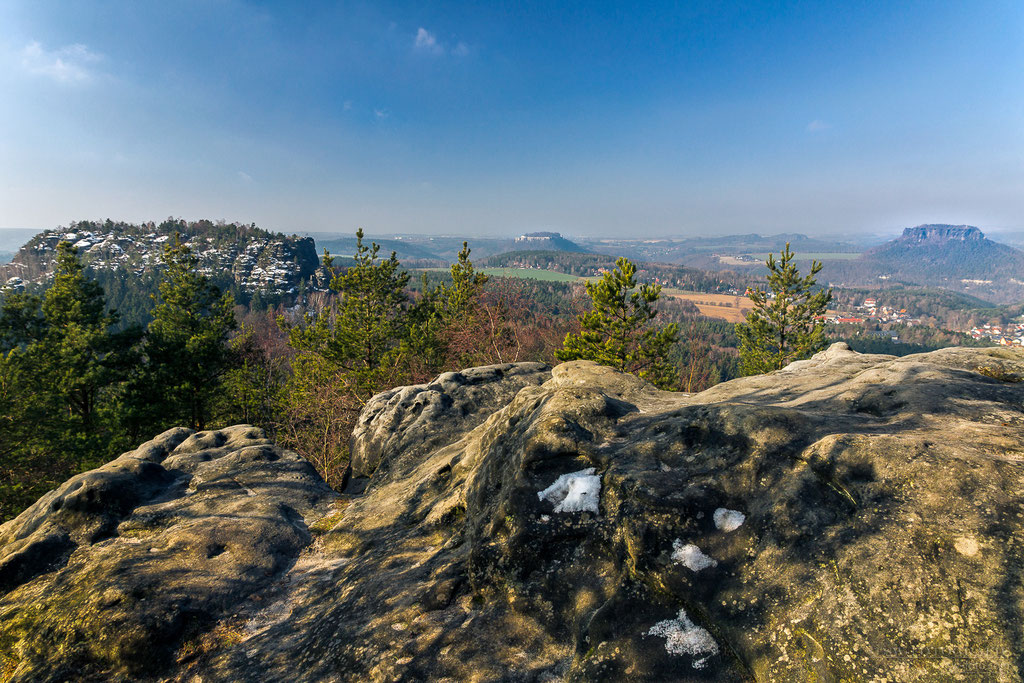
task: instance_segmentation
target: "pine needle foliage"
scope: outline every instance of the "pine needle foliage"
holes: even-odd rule
[[[42,302],[42,311],[46,326],[43,342],[38,345],[38,354],[45,358],[41,366],[49,370],[48,382],[59,390],[71,414],[81,419],[86,428],[91,428],[95,416],[99,393],[113,382],[111,367],[106,361],[116,347],[116,337],[109,331],[119,320],[116,312],[107,313],[103,289],[96,281],[86,276],[75,247],[63,240],[57,247],[57,262],[52,286],[46,292]]]
[[[794,262],[795,257],[788,242],[776,261],[774,254],[769,254],[766,264],[768,270],[767,289],[748,290],[748,296],[754,305],[744,323],[738,323],[735,329],[740,341],[741,370],[747,376],[781,369],[793,361],[806,358],[823,349],[827,344],[821,319],[832,299],[832,290],[816,287],[816,276],[823,269],[820,262],[812,261],[810,272],[802,277]]]
[[[198,259],[176,233],[173,239],[165,244],[162,256],[164,271],[148,331],[145,350],[151,367],[150,377],[146,380],[159,389],[159,409],[164,419],[172,419],[171,424],[187,424],[194,429],[204,429],[211,418],[214,400],[220,389],[220,380],[232,365],[233,357],[227,343],[230,333],[238,326],[234,314],[234,300],[230,293],[223,293],[203,274],[198,271]]]
[[[678,324],[673,323],[660,328],[652,324],[658,313],[654,306],[660,296],[661,285],[641,284],[638,289],[636,278],[636,266],[626,258],[618,258],[614,269],[604,273],[597,283],[587,282],[586,289],[592,301],[592,309],[578,316],[581,328],[580,334],[567,334],[562,348],[555,353],[558,360],[589,360],[634,374],[664,389],[677,388],[679,381],[678,369],[668,360],[670,349],[677,343],[679,336]]]
[[[430,288],[424,272],[424,296],[411,312],[411,325],[407,342],[409,353],[420,361],[419,372],[432,375],[446,369],[478,364],[480,350],[464,343],[483,324],[480,318],[480,302],[485,286],[489,279],[487,275],[476,271],[469,257],[471,250],[464,241],[457,260],[450,268],[451,285],[444,282]]]
[[[335,267],[331,256],[324,252],[323,266],[331,276],[329,287],[336,294],[323,309],[309,314],[296,326],[281,319],[280,323],[288,332],[290,345],[302,354],[314,354],[343,374],[353,394],[362,403],[382,387],[387,377],[393,374],[401,351],[399,341],[404,338],[409,324],[409,302],[405,289],[409,279],[408,273],[401,269],[395,251],[386,259],[379,256],[379,244],[368,246],[363,243],[363,230],[357,230],[357,248],[350,265],[342,270]]]

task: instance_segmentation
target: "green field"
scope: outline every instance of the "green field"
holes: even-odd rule
[[[576,276],[559,272],[539,269],[511,268],[480,268],[476,270],[489,276],[500,277],[509,277],[529,279],[544,281],[567,282],[576,281],[580,279]],[[432,268],[427,270],[447,273],[448,269],[442,268]]]

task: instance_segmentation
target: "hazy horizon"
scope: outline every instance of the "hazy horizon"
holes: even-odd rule
[[[971,224],[992,235],[1024,228],[1024,4],[1007,2],[901,3],[756,3],[740,7],[713,3],[578,6],[375,3],[192,2],[157,4],[13,0],[0,6],[0,126],[0,224],[42,230],[97,217],[139,222],[175,216],[244,222],[281,232],[455,234],[494,238],[544,230],[593,239],[621,236],[649,238],[793,233],[847,240],[899,234],[903,228],[925,223]]]
[[[715,234],[669,235],[658,237],[615,237],[561,232],[563,238],[588,242],[628,240],[682,240],[706,238],[722,238],[753,234],[768,238],[791,234],[803,234],[808,237],[843,244],[867,246],[881,243],[900,236],[905,228],[917,226],[903,226],[876,232],[843,236],[831,234],[813,234],[796,231],[764,232],[750,231]],[[366,240],[379,239],[426,238],[512,240],[523,232],[501,234],[486,234],[459,232],[418,233],[389,231],[370,232],[364,231]],[[49,230],[68,227],[69,222],[47,228],[0,227],[0,251],[16,251],[22,244],[13,240],[23,238],[26,242],[32,235]],[[355,230],[345,231],[333,229],[315,230],[301,230],[273,229],[257,224],[257,227],[290,235],[308,236],[320,239],[354,238]],[[971,226],[980,228],[984,235],[997,241],[1003,236],[1019,243],[1024,243],[1024,230],[991,228],[987,229],[982,226]],[[82,219],[100,222],[106,219]],[[22,237],[16,239],[12,233],[19,233]],[[201,220],[200,216],[185,220]],[[151,221],[138,221],[134,223],[145,223]],[[235,221],[244,224],[248,221]]]

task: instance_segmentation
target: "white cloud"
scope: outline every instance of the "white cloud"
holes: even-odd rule
[[[243,171],[238,171],[238,176],[240,180],[244,183],[249,184],[253,182],[252,176],[247,173]]]
[[[823,131],[831,128],[831,125],[827,123],[816,119],[807,124],[806,129],[809,132],[814,133]]]
[[[457,42],[454,47],[450,47],[444,43],[438,40],[436,36],[423,27],[419,27],[415,36],[413,43],[414,49],[427,54],[436,55],[450,54],[456,57],[465,57],[469,55],[471,50],[470,46],[466,43],[462,41]]]
[[[47,77],[58,83],[71,84],[82,84],[91,81],[95,76],[93,66],[102,60],[102,56],[82,44],[68,45],[55,50],[47,50],[38,42],[32,41],[21,52],[21,65],[30,74]]]
[[[389,117],[390,113],[386,109],[380,108],[376,108],[378,109],[374,109],[374,115],[379,119],[384,119]]]
[[[414,48],[426,52],[434,54],[441,54],[445,51],[443,46],[437,41],[436,37],[424,28],[419,27],[414,40]]]

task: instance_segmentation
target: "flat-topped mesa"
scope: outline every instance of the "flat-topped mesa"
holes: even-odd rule
[[[320,261],[312,238],[284,235],[241,224],[215,224],[208,221],[185,222],[167,221],[159,225],[149,223],[141,225],[109,221],[103,223],[85,221],[38,233],[17,252],[10,263],[0,265],[0,283],[16,287],[29,283],[46,283],[54,274],[57,245],[66,240],[74,245],[82,262],[95,273],[116,272],[126,277],[143,275],[160,268],[164,246],[177,233],[198,259],[198,271],[222,282],[231,282],[242,291],[275,294],[296,294],[303,283],[310,283],[322,275],[319,271]]]
[[[362,493],[333,494],[301,458],[270,443],[249,426],[199,434],[174,430],[101,468],[72,479],[0,529],[0,671],[2,680],[278,680],[303,681],[486,680],[666,681],[949,680],[1021,681],[1024,670],[1024,518],[1024,351],[1002,348],[944,350],[901,358],[858,354],[840,344],[771,374],[732,380],[698,394],[665,393],[632,376],[582,360],[558,365],[514,364],[446,373],[428,384],[385,391],[367,403],[353,441],[353,479],[369,480]]]
[[[907,241],[928,242],[969,241],[981,240],[986,237],[978,227],[963,225],[958,226],[943,224],[926,224],[904,229],[902,239]]]

